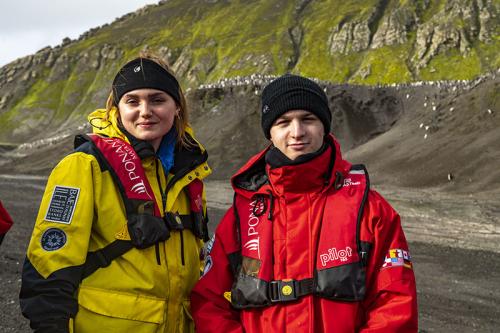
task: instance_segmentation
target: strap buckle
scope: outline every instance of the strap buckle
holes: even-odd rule
[[[293,301],[298,299],[297,293],[297,289],[298,285],[296,280],[287,279],[285,280],[277,280],[269,282],[269,297],[272,303],[278,302],[282,302]]]
[[[184,229],[184,225],[182,219],[180,215],[176,213],[166,212],[164,219],[165,220],[167,225],[170,230],[182,230]]]

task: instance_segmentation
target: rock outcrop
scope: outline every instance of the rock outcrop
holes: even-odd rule
[[[499,20],[498,16],[499,4],[492,0],[471,0],[467,1],[455,0],[447,0],[444,6],[431,15],[429,2],[418,3],[406,2],[389,8],[388,1],[380,0],[366,20],[361,20],[356,16],[347,16],[341,19],[339,23],[332,28],[328,41],[328,47],[331,54],[347,54],[399,44],[411,43],[413,55],[409,60],[411,66],[418,70],[427,66],[432,58],[451,49],[456,49],[465,55],[469,52],[472,44],[476,41],[487,43],[492,43],[492,36],[498,36],[499,30]],[[414,39],[410,35],[417,35]]]

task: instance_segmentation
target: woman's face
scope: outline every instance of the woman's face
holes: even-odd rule
[[[118,106],[121,122],[125,129],[132,135],[138,139],[150,142],[156,151],[161,143],[162,138],[172,127],[174,123],[174,119],[179,109],[174,99],[168,94],[160,90],[145,88],[143,89],[138,89],[128,92],[121,97]]]

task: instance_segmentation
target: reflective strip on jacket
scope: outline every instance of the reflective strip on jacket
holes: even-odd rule
[[[109,172],[84,147],[61,160],[49,177],[27,253],[20,297],[23,314],[29,318],[33,328],[45,321],[53,322],[54,331],[67,328],[75,332],[194,332],[190,311],[189,293],[198,279],[203,264],[200,259],[200,252],[204,243],[189,230],[172,231],[168,240],[142,250],[134,248],[112,261],[108,267],[101,268],[85,279],[79,285],[82,265],[88,252],[100,249],[117,239],[129,239],[126,215],[121,195]],[[161,213],[168,212],[190,214],[189,198],[183,189],[194,179],[203,179],[211,172],[205,160],[186,171],[168,190],[165,207],[163,207],[161,189],[167,189],[167,182],[175,176],[170,174],[166,180],[160,161],[152,155],[142,160],[142,165]],[[111,115],[111,123],[101,120],[105,110],[97,110],[89,116],[93,125],[100,129],[94,132],[128,141],[118,128],[116,121],[116,109]],[[203,192],[203,206],[206,211],[206,200]],[[203,152],[204,148],[199,145],[197,149]],[[189,165],[192,161],[182,161]]]
[[[231,305],[229,292],[234,287],[235,277],[234,266],[235,254],[245,245],[238,242],[238,223],[253,223],[246,231],[254,233],[259,230],[252,226],[257,222],[248,217],[256,212],[250,206],[246,209],[238,205],[230,208],[216,230],[204,275],[194,288],[191,296],[193,315],[198,332],[245,332],[249,333],[266,332],[280,333],[303,332],[307,333],[396,332],[417,332],[417,309],[415,281],[406,240],[397,213],[377,192],[370,190],[368,194],[360,226],[360,241],[371,244],[366,270],[366,293],[361,301],[338,301],[311,295],[304,296],[295,301],[274,303],[268,306],[237,310]],[[268,182],[261,180],[256,170],[265,166],[264,159],[265,151],[252,158],[232,179],[236,194],[235,201],[250,202],[260,194],[266,195],[268,190],[274,199],[271,219],[265,218],[258,223],[272,223],[273,254],[272,273],[274,280],[301,280],[313,277],[318,258],[335,261],[336,245],[332,244],[330,254],[322,257],[315,251],[323,214],[327,214],[330,207],[324,205],[329,187],[335,186],[336,173],[344,176],[343,186],[349,188],[357,185],[348,178],[350,164],[342,159],[338,145],[330,135],[331,149],[311,160],[301,164],[270,169],[266,166]],[[262,251],[267,244],[245,244]],[[335,155],[333,169],[329,170],[332,150]],[[329,172],[331,176],[326,186],[324,176]],[[260,267],[265,269],[266,263]],[[269,200],[265,205],[270,206]]]

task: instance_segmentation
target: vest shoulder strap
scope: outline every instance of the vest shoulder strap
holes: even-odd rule
[[[93,273],[100,268],[103,268],[109,266],[113,260],[121,256],[133,248],[132,242],[127,240],[116,240],[99,250],[92,252],[88,252],[85,263],[83,265],[82,280],[89,276]]]
[[[105,138],[95,135],[76,135],[74,143],[76,150],[85,149],[85,145],[89,145],[88,153],[92,154],[97,160],[102,170],[106,170],[110,172],[114,182],[119,189],[126,211],[127,216],[137,213],[138,210],[145,211],[144,207],[152,205],[146,205],[148,198],[144,197],[138,200],[133,200],[128,197],[123,183],[120,177],[110,161],[113,157],[109,151],[105,152],[99,147],[99,142],[104,139],[109,140],[119,140],[117,139]],[[82,279],[88,277],[98,269],[109,266],[113,260],[121,256],[134,247],[130,240],[115,240],[101,249],[88,253],[83,268]],[[143,182],[148,182],[144,175]],[[150,188],[149,184],[143,188]],[[152,214],[154,209],[149,209]],[[128,155],[133,152],[127,151]],[[122,145],[127,143],[122,142]]]
[[[116,151],[110,152],[109,150],[103,151],[100,147],[105,139],[110,145],[119,150],[118,154],[133,154],[133,158],[138,158],[133,149],[128,151],[129,146],[121,140],[110,138],[105,138],[95,135],[78,135],[75,139],[75,149],[85,149],[83,145],[89,145],[90,149],[86,149],[88,153],[92,154],[97,159],[102,171],[106,170],[110,172],[114,182],[118,188],[125,206],[127,216],[148,211],[152,215],[161,215],[154,199],[151,188],[144,174],[140,161],[135,165],[138,173],[142,172],[142,182],[140,187],[131,187],[136,189],[133,194],[134,198],[129,198],[130,192],[126,190],[123,180],[123,174],[119,175],[115,166],[110,163],[110,159],[116,158]],[[164,220],[169,230],[181,230],[186,229],[190,230],[198,237],[208,242],[208,232],[203,212],[201,208],[201,188],[194,191],[198,194],[196,202],[199,203],[193,211],[194,202],[191,203],[192,213],[187,215],[176,214],[168,212],[165,216]],[[106,267],[115,259],[121,256],[134,247],[131,241],[127,240],[115,240],[103,248],[93,252],[89,252],[83,267],[82,279],[89,276],[98,269]],[[188,196],[192,202],[193,191],[191,186]]]
[[[365,267],[368,262],[368,254],[369,250],[366,245],[361,242],[360,238],[361,228],[361,224],[363,216],[366,203],[368,199],[368,195],[370,190],[370,184],[369,175],[365,165],[361,164],[355,164],[357,165],[352,165],[349,173],[354,174],[363,174],[365,177],[365,181],[366,183],[363,195],[358,212],[356,228],[356,241],[359,255],[362,263]]]

